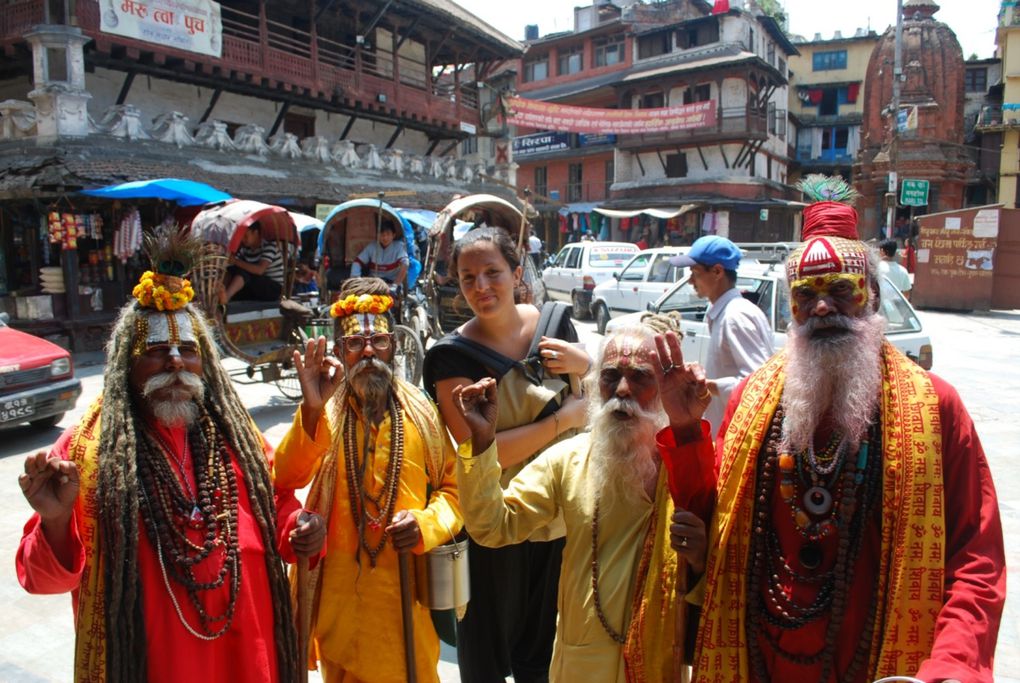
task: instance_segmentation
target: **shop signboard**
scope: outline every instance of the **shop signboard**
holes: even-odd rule
[[[536,154],[565,150],[570,148],[570,133],[544,132],[523,136],[515,137],[512,142],[513,153],[515,158]]]
[[[106,8],[101,10],[101,31],[142,41],[219,58],[222,54],[222,29],[220,4],[211,0],[190,0],[186,4],[176,0],[118,0],[107,4]]]
[[[615,144],[617,140],[617,136],[614,134],[585,134],[583,133],[578,135],[579,146],[586,147]]]
[[[928,204],[929,180],[907,179],[903,179],[901,187],[900,200],[900,204],[906,206],[925,206]]]

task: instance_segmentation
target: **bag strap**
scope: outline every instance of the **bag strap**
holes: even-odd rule
[[[543,306],[527,356],[521,363],[531,368],[536,374],[542,370],[541,359],[539,351],[539,345],[543,337],[552,337],[561,338],[559,332],[562,328],[564,319],[568,316],[570,308],[565,302],[547,301]],[[561,379],[568,381],[568,375],[560,374]]]
[[[433,344],[425,358],[423,370],[423,383],[428,393],[434,396],[435,390],[434,368],[433,364],[437,362],[442,352],[455,349],[489,369],[495,376],[498,381],[517,364],[513,360],[479,343],[457,334],[445,336]]]

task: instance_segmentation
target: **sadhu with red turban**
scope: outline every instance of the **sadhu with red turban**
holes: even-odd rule
[[[694,595],[702,598],[702,612],[694,661],[695,681],[841,681],[861,683],[892,675],[910,675],[926,681],[992,681],[993,657],[1005,594],[1004,550],[997,500],[988,465],[972,421],[953,387],[923,370],[884,339],[884,318],[878,314],[877,257],[858,239],[852,189],[841,180],[809,175],[800,187],[814,203],[805,209],[804,242],[787,260],[792,317],[786,346],[733,393],[716,447],[719,466],[716,504],[711,524],[706,571]],[[714,446],[707,438],[685,445],[692,461]],[[701,409],[691,402],[692,422]]]

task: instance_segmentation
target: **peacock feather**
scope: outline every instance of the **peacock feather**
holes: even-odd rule
[[[176,225],[160,226],[145,235],[143,249],[149,258],[152,269],[155,273],[185,278],[198,265],[203,253],[203,244],[186,230]]]
[[[830,201],[853,205],[860,194],[840,176],[828,176],[821,174],[809,174],[798,182],[797,186],[811,202]]]

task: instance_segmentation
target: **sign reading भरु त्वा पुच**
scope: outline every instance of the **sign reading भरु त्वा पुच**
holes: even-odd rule
[[[906,206],[926,206],[928,203],[929,185],[929,180],[909,179],[903,179],[901,185],[900,200],[900,204]]]
[[[101,31],[177,49],[217,57],[222,56],[222,29],[220,4],[211,0],[109,0],[101,5]]]

